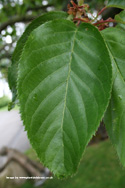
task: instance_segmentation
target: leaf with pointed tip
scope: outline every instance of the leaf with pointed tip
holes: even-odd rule
[[[32,23],[28,26],[23,34],[19,40],[12,56],[12,64],[10,68],[9,67],[8,76],[9,86],[11,90],[13,95],[12,104],[10,107],[10,109],[13,108],[15,102],[17,98],[17,88],[16,90],[17,84],[17,74],[18,64],[22,51],[27,39],[31,32],[39,26],[43,24],[48,21],[56,19],[66,19],[67,17],[67,13],[63,12],[51,12],[44,14],[36,19],[32,21]]]
[[[113,81],[112,97],[111,98],[110,104],[105,115],[105,122],[108,133],[111,139],[117,150],[118,155],[123,166],[125,166],[125,35],[124,31],[119,29],[120,28],[109,28],[102,31],[102,32],[110,52],[112,56],[114,66],[116,67],[117,73]]]
[[[75,173],[86,146],[97,129],[103,116],[109,101],[110,97],[112,75],[111,62],[105,43],[99,31],[93,26],[91,24],[83,23],[78,27],[70,21],[66,20],[55,20],[44,24],[32,32],[24,48],[19,64],[18,87],[18,93],[21,109],[21,113],[29,138],[41,161],[46,166],[55,174],[59,177],[66,177]]]
[[[125,9],[125,0],[109,0],[107,4],[107,7],[114,7],[118,8]]]

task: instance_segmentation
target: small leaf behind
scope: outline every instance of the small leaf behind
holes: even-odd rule
[[[118,14],[115,16],[115,20],[119,22],[121,23],[118,23],[116,27],[119,28],[123,29],[125,32],[125,10],[122,11]]]
[[[104,37],[110,52],[112,56],[114,65],[117,69],[117,73],[113,83],[112,96],[108,109],[105,115],[105,122],[108,133],[111,139],[117,150],[118,155],[120,160],[124,167],[125,165],[125,35],[124,30],[117,28],[109,28],[102,31]]]
[[[114,7],[118,8],[125,9],[125,0],[108,0],[107,7]]]

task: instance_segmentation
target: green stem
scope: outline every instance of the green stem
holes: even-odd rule
[[[78,1],[78,5],[81,6],[84,4],[84,0],[76,0]]]

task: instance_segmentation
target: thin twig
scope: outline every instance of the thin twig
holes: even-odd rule
[[[75,18],[72,20],[76,21],[80,21],[84,22],[89,23],[88,20],[86,20],[82,18]]]
[[[101,15],[103,11],[107,9],[107,7],[104,7],[97,15],[97,16]]]
[[[96,26],[99,25],[106,23],[116,22],[118,21],[111,19],[113,20],[108,20],[100,21],[96,23],[92,24]]]

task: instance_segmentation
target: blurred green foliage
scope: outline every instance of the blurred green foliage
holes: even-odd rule
[[[109,141],[104,141],[104,142],[97,144],[92,145],[87,148],[85,153],[84,158],[81,162],[79,169],[76,175],[71,178],[69,178],[65,180],[58,180],[55,176],[53,179],[45,181],[44,185],[40,186],[40,188],[125,188],[125,169],[124,169],[120,166],[116,152],[113,147]],[[20,188],[35,188],[33,185],[32,181],[29,181]],[[34,159],[35,155],[34,151],[30,149],[27,154],[28,154],[28,156]]]
[[[85,0],[85,3],[88,3],[92,9],[94,9],[98,10],[102,8],[105,4],[105,0]]]
[[[113,147],[109,141],[106,141],[101,143],[93,145],[87,148],[84,158],[81,162],[78,172],[74,177],[62,181],[55,178],[53,180],[49,180],[41,187],[46,188],[53,188],[57,187],[62,188],[108,188],[125,188],[125,172],[120,165],[116,152]]]
[[[2,108],[6,106],[7,106],[10,101],[10,99],[6,96],[4,96],[0,98],[0,108]]]

